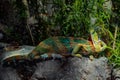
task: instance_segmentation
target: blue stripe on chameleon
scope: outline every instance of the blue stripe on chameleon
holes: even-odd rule
[[[70,53],[71,53],[73,49],[72,48],[70,44],[70,38],[64,37],[59,37],[59,40],[61,43],[62,44],[67,48],[69,54]]]

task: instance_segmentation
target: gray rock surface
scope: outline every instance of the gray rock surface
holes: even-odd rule
[[[116,80],[120,80],[120,68],[117,68],[113,69],[113,79]]]
[[[37,67],[35,67],[35,71],[31,77],[31,79],[29,80],[108,80],[106,79],[111,80],[107,78],[110,78],[110,73],[111,71],[108,65],[107,64],[107,59],[103,57],[98,59],[95,59],[92,61],[87,58],[84,58],[80,59],[76,57],[72,58],[69,58],[65,60],[61,61],[62,60],[50,60],[44,61],[37,63]],[[1,67],[0,68],[0,80],[22,80],[18,75],[16,69],[8,67],[7,68]]]
[[[108,65],[107,64],[107,59],[104,57],[97,59],[95,59],[92,61],[87,58],[83,58],[81,59],[74,57],[76,58],[69,58],[64,62],[61,63],[58,59],[58,62],[56,59],[55,61],[51,60],[38,63],[37,66],[36,70],[32,77],[31,76],[31,80],[40,80],[38,79],[42,80],[40,79],[47,80],[107,80],[110,76],[110,70]]]
[[[1,66],[0,67],[0,80],[21,80],[17,73],[15,69],[8,67],[10,68],[5,68]]]

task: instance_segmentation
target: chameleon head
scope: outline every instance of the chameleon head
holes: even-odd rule
[[[91,38],[92,42],[95,49],[95,52],[100,52],[105,50],[107,46],[103,41],[98,38],[98,34],[92,29],[90,30]]]
[[[93,44],[95,48],[95,52],[100,52],[105,50],[107,46],[103,41],[99,40],[99,41],[93,43]]]

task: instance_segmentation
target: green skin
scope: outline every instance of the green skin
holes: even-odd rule
[[[13,55],[12,57],[7,56],[7,59],[5,55],[5,58],[3,60],[3,64],[5,60],[6,63],[7,62],[13,61],[21,59],[26,59],[31,61],[33,60],[40,59],[51,58],[49,57],[57,58],[61,58],[71,56],[81,57],[81,55],[98,55],[98,53],[104,50],[106,46],[106,44],[102,41],[97,41],[87,40],[79,38],[67,37],[51,37],[39,43],[39,45],[34,49],[33,50],[33,51],[26,55],[25,53],[25,55],[21,55],[21,54],[17,56]],[[94,41],[96,43],[97,43],[97,47],[94,44]],[[97,49],[98,45],[100,46],[98,50],[98,47]]]

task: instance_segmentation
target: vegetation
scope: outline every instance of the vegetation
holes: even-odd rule
[[[119,43],[120,37],[120,27],[119,29],[120,22],[119,24],[120,17],[120,13],[119,15],[120,11],[120,4],[118,4],[120,1],[118,0],[114,0],[116,1],[112,1],[113,5],[112,10],[113,12],[111,17],[111,21],[109,21],[113,23],[109,25],[114,27],[110,30],[112,35],[112,37],[111,35],[112,39],[111,42],[108,43],[112,45],[108,45],[111,46],[112,49],[110,50],[112,54],[111,55],[109,58],[109,60],[114,66],[115,67],[119,67],[120,65],[119,61],[120,63],[120,41]],[[113,33],[115,34],[112,34]]]
[[[3,7],[7,7],[6,6],[10,7],[11,12],[5,8],[5,11],[0,10],[0,18],[1,18],[0,23],[4,24],[8,26],[6,29],[2,30],[7,37],[5,38],[8,40],[3,39],[3,41],[11,42],[12,41],[16,41],[20,43],[21,44],[30,44],[32,45],[37,44],[41,41],[50,36],[66,36],[83,37],[87,39],[88,39],[89,35],[89,29],[93,28],[97,31],[101,39],[105,41],[106,42],[108,46],[108,51],[112,54],[108,55],[109,57],[109,61],[117,66],[120,66],[120,44],[119,42],[120,38],[120,34],[119,30],[120,30],[119,26],[120,12],[120,1],[118,0],[112,1],[111,5],[109,0],[12,0],[7,2],[9,5],[3,4],[5,5],[2,4]],[[3,14],[5,13],[9,13],[9,12],[13,14],[9,14],[5,15]],[[11,18],[7,20],[8,16],[12,16]],[[2,3],[4,3],[4,1],[0,1]],[[3,15],[6,17],[2,17]]]

